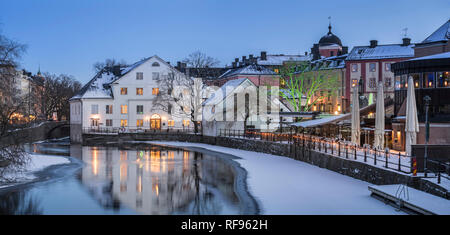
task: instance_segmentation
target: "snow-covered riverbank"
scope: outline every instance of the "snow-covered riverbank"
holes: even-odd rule
[[[21,183],[25,183],[36,179],[34,173],[42,170],[52,165],[67,164],[71,162],[68,158],[60,156],[43,155],[37,154],[30,154],[30,161],[24,168],[19,171],[14,171],[6,172],[0,180],[0,188],[2,188],[14,185]]]
[[[369,183],[346,176],[299,161],[284,157],[267,154],[234,149],[204,144],[180,142],[172,142],[150,141],[146,143],[161,144],[182,147],[197,147],[233,155],[242,158],[237,160],[248,173],[248,183],[250,192],[261,204],[263,214],[403,214],[392,207],[371,197],[368,189]]]

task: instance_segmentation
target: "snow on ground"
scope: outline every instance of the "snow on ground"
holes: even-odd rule
[[[251,194],[258,200],[262,210],[262,214],[403,214],[403,212],[398,212],[392,207],[371,197],[368,189],[369,183],[346,176],[299,161],[280,156],[203,144],[179,142],[171,142],[149,141],[145,143],[164,144],[173,146],[188,147],[197,147],[233,155],[242,158],[237,160],[248,173],[247,183]]]
[[[15,183],[21,183],[26,182],[32,180],[36,178],[33,173],[45,169],[45,168],[53,165],[66,164],[70,163],[70,160],[64,157],[59,156],[41,155],[30,154],[30,162],[26,165],[24,169],[14,172],[5,172],[3,177],[5,182],[9,182],[13,181]],[[11,186],[11,184],[1,186],[2,179],[0,179],[0,188],[4,187]]]

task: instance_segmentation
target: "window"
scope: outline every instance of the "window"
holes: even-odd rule
[[[98,106],[96,103],[95,105],[91,105],[91,114],[98,114]]]
[[[189,127],[190,121],[189,120],[183,120],[183,126],[187,127],[188,125]]]
[[[143,80],[143,72],[137,72],[136,75],[136,80]]]
[[[435,82],[435,75],[432,71],[431,73],[424,73],[423,76],[423,86],[421,87],[426,88],[433,88],[435,83],[434,80]]]
[[[152,65],[152,67],[159,67],[160,66],[158,62],[154,62]]]
[[[121,125],[119,126],[123,127],[127,127],[128,126],[127,119],[121,119]]]
[[[279,69],[274,69],[274,72],[278,74],[279,73]]]
[[[95,127],[99,126],[99,119],[91,119],[91,126]]]
[[[371,72],[375,72],[376,70],[376,64],[374,63],[370,63],[369,66],[369,71]]]
[[[439,72],[437,73],[438,87],[449,87],[450,85],[450,74],[447,70],[447,72]]]
[[[352,79],[352,87],[354,87],[358,85],[358,80],[356,79]]]
[[[143,120],[141,119],[137,119],[136,124],[137,127],[143,127]]]
[[[142,114],[145,112],[143,111],[144,109],[143,105],[138,105],[136,106],[137,114]]]
[[[112,126],[113,124],[112,123],[112,119],[106,119],[106,126]]]
[[[169,127],[173,127],[174,125],[174,120],[168,120],[168,125]]]
[[[113,114],[113,109],[112,105],[106,105],[106,114]]]
[[[330,56],[334,56],[334,51],[331,51],[330,54]]]
[[[387,87],[388,88],[392,86],[392,78],[388,77],[386,78],[385,79],[385,87]]]
[[[152,79],[155,80],[159,80],[159,73],[157,72],[153,72],[152,75]]]
[[[172,104],[169,103],[167,107],[168,107],[168,114],[172,114]]]
[[[158,95],[159,93],[159,88],[152,88],[152,95]]]
[[[358,64],[352,64],[351,69],[352,72],[358,72]]]
[[[127,95],[127,88],[121,88],[121,95]]]
[[[143,88],[136,88],[136,95],[143,95]]]
[[[391,63],[386,63],[385,66],[385,71],[391,71]]]
[[[127,105],[121,105],[121,114],[127,114],[128,113],[127,109]]]
[[[374,88],[372,89],[376,88],[376,79],[374,78],[370,78],[369,81],[369,85],[368,83],[369,87],[370,88]]]

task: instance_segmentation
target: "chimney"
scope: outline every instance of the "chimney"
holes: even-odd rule
[[[242,56],[242,61],[244,66],[247,65],[247,61],[246,56]]]
[[[239,58],[235,58],[235,62],[238,63],[239,62]]]
[[[177,66],[176,67],[177,69],[181,69],[181,62],[179,61],[177,61]]]
[[[349,47],[345,46],[343,47],[342,48],[342,54],[347,54],[348,52],[348,48]]]
[[[376,40],[370,40],[370,48],[374,48],[378,45],[378,41]]]
[[[232,68],[236,68],[237,64],[237,62],[232,62]]]
[[[305,52],[305,56],[309,55],[308,54],[308,52]]]
[[[411,43],[411,39],[409,38],[403,38],[403,40],[402,38],[403,42],[402,46],[409,46]]]
[[[265,61],[266,59],[267,61],[267,52],[265,51],[261,51],[261,60]]]

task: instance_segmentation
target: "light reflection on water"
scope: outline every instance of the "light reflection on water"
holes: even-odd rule
[[[31,214],[182,214],[239,214],[240,210],[238,197],[234,191],[235,176],[234,169],[223,159],[196,152],[152,146],[147,146],[135,149],[120,150],[116,148],[70,146],[71,156],[77,158],[85,164],[76,174],[48,182],[38,183],[9,192],[0,192],[0,214],[23,214],[24,208],[28,208]],[[39,152],[39,148],[52,152],[61,152],[69,146],[50,147],[40,148],[35,146],[30,149]]]

